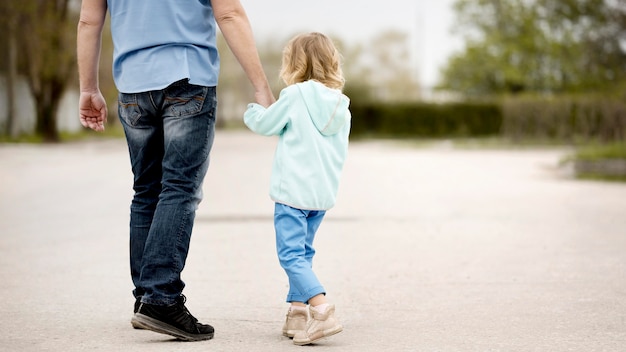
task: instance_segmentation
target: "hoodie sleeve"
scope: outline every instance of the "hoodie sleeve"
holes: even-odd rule
[[[265,108],[259,104],[253,103],[249,104],[245,113],[244,114],[244,122],[249,129],[255,133],[268,136],[281,134],[289,121],[289,115],[288,111],[290,106],[287,89],[284,89],[281,93],[278,100],[268,108]]]

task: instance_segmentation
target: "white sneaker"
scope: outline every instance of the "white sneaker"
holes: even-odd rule
[[[310,318],[306,326],[305,330],[296,333],[293,339],[294,344],[299,345],[306,345],[318,340],[341,332],[344,328],[338,322],[334,315],[335,309],[335,305],[331,305],[326,309],[325,313],[320,313],[312,307],[309,307],[310,314]]]
[[[283,336],[293,338],[296,333],[305,330],[308,319],[308,309],[296,310],[290,308],[287,313],[285,323],[283,326]]]

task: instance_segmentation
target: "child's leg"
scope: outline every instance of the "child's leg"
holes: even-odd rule
[[[333,335],[343,330],[334,315],[334,306],[329,306],[325,297],[325,292],[312,270],[312,260],[315,253],[313,246],[315,234],[324,216],[325,211],[306,211],[293,208],[277,203],[275,207],[275,222],[277,251],[280,263],[288,275],[290,287],[287,301],[292,303],[283,330],[283,334],[294,338],[294,344],[301,345],[309,344],[322,338]],[[306,324],[302,324],[302,318],[305,313],[302,308],[306,302],[311,304],[310,315]]]
[[[307,228],[305,244],[305,256],[312,267],[312,260],[314,256],[315,252],[313,245],[316,233],[324,217],[325,212],[313,211],[308,214],[307,221]],[[308,303],[315,308],[317,308],[323,313],[328,305],[325,294],[318,294],[310,298]]]
[[[313,246],[314,239],[318,229],[325,215],[325,211],[309,211],[306,215],[306,221],[305,244],[305,257],[311,267],[313,258],[316,252]]]
[[[312,269],[312,258],[315,252],[312,245],[314,234],[309,234],[309,226],[307,216],[312,212],[293,208],[276,202],[274,218],[276,234],[276,245],[279,261],[289,278],[289,282],[290,286],[287,298],[287,302],[308,302],[311,297],[325,293],[324,289],[314,273]],[[323,212],[315,212],[317,216],[316,219],[318,223],[314,227],[316,230],[323,217]]]
[[[313,297],[309,300],[309,304],[314,307],[319,307],[323,305],[328,305],[328,303],[324,294],[319,294]]]

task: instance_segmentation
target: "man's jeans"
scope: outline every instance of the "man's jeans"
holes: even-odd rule
[[[131,94],[120,93],[118,112],[127,140],[134,179],[134,195],[131,206],[130,225],[130,257],[131,275],[135,288],[133,292],[136,297],[142,296],[142,302],[159,305],[173,305],[185,286],[180,275],[186,262],[196,209],[202,197],[202,183],[208,167],[210,150],[214,139],[216,100],[216,88],[191,85],[185,80],[175,83],[162,90]]]
[[[315,252],[313,245],[315,235],[325,215],[325,211],[302,210],[275,202],[274,222],[276,237],[276,245],[279,261],[289,278],[289,290],[286,300],[288,302],[299,302],[308,303],[309,299],[319,294],[325,294],[325,291],[312,269],[312,263]]]

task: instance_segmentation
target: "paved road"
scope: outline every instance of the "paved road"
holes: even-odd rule
[[[279,333],[285,311],[286,279],[273,253],[272,204],[266,195],[275,140],[242,132],[218,132],[208,177],[204,185],[205,199],[199,210],[189,259],[184,274],[189,309],[199,318],[216,326],[216,336],[212,341],[184,343],[148,331],[134,331],[129,324],[133,302],[127,262],[127,228],[131,178],[125,146],[122,140],[86,142],[54,146],[0,145],[0,351],[294,351],[303,349],[321,351],[626,351],[626,184],[572,180],[557,169],[561,150],[458,150],[440,146],[418,148],[386,142],[357,142],[352,144],[337,204],[319,230],[315,268],[337,308],[337,314],[345,326],[344,332],[311,347],[297,347]]]

